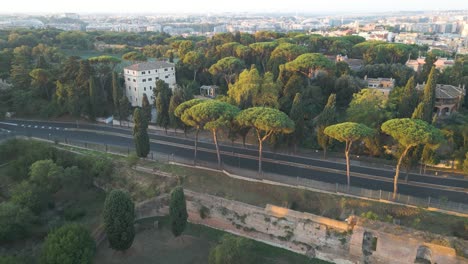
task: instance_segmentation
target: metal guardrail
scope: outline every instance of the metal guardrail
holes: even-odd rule
[[[283,175],[265,172],[260,177],[257,172],[250,169],[245,168],[241,162],[236,166],[231,166],[223,163],[222,168],[229,173],[240,176],[258,180],[266,180],[276,182],[293,186],[304,187],[340,194],[345,194],[377,200],[386,201],[425,208],[436,208],[442,210],[468,214],[468,204],[449,201],[444,198],[437,198],[431,197],[423,198],[402,194],[398,194],[395,200],[393,198],[393,193],[389,191],[368,189],[359,187],[345,185],[337,183],[333,184],[300,177],[291,177]],[[125,147],[110,145],[90,143],[66,139],[53,138],[55,139],[49,139],[55,142],[88,149],[122,155],[128,155],[135,150],[133,146]],[[175,162],[188,165],[193,165],[193,159],[189,159],[174,155],[155,152],[151,152],[146,159],[164,162]],[[197,161],[195,165],[217,170],[219,169],[218,164],[214,162]],[[0,140],[2,140],[2,135],[0,135]],[[13,137],[9,134],[8,138]]]

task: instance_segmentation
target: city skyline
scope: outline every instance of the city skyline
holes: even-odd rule
[[[88,13],[117,13],[121,14],[144,13],[206,13],[223,12],[276,13],[315,13],[313,14],[328,13],[390,12],[394,11],[459,10],[468,10],[468,2],[453,0],[447,0],[443,2],[418,0],[411,1],[399,0],[377,3],[372,0],[349,1],[343,0],[330,0],[323,3],[315,4],[304,0],[276,1],[269,2],[263,1],[253,1],[241,0],[229,2],[215,2],[212,0],[202,0],[196,1],[184,0],[180,0],[173,3],[166,3],[162,5],[156,2],[133,5],[126,1],[119,0],[109,1],[99,1],[83,0],[73,4],[58,0],[47,0],[39,2],[30,0],[25,1],[10,1],[4,4],[1,13],[58,13],[65,12]]]

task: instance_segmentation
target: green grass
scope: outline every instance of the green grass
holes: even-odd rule
[[[222,231],[210,228],[205,226],[188,223],[187,227],[182,236],[178,238],[174,238],[171,233],[169,227],[170,226],[168,217],[160,217],[156,218],[150,218],[140,221],[140,225],[151,226],[156,219],[159,223],[159,230],[149,229],[137,233],[133,246],[126,254],[122,254],[114,253],[105,242],[99,246],[95,259],[95,263],[112,264],[135,263],[143,264],[148,263],[182,264],[187,263],[198,263],[203,264],[207,263],[208,255],[211,248],[215,246],[226,233]],[[287,250],[252,240],[253,245],[253,253],[261,258],[261,263],[272,264],[294,263],[301,264],[322,264],[329,263],[316,259],[310,259],[307,257]]]

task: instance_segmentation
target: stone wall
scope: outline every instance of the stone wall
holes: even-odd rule
[[[415,259],[423,262],[425,258],[432,263],[450,263],[457,264],[468,263],[465,258],[457,257],[453,248],[435,244],[428,241],[427,233],[385,223],[368,221],[363,219],[352,218],[357,221],[344,222],[311,214],[290,210],[286,208],[269,205],[264,208],[205,194],[197,193],[185,190],[186,199],[190,222],[207,226],[250,238],[335,263],[415,263]],[[136,206],[137,219],[168,214],[168,195],[144,201]]]
[[[190,222],[201,224],[220,229],[278,246],[300,253],[337,263],[355,263],[348,257],[350,234],[346,223],[310,214],[293,211],[285,208],[269,205],[265,208],[258,207],[209,195],[185,191]],[[201,210],[207,212],[205,215],[201,214]]]
[[[450,247],[436,244],[429,242],[432,240],[438,240],[440,241],[447,240],[447,237],[432,234],[386,223],[372,221],[361,219],[354,227],[350,242],[350,254],[356,258],[361,259],[361,263],[446,263],[457,264],[468,263],[467,260],[456,255],[455,249]],[[420,261],[424,259],[431,262],[414,262],[418,259]]]

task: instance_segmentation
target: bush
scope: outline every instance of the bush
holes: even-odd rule
[[[128,167],[132,168],[136,166],[138,164],[139,158],[135,152],[133,152],[127,157],[126,158],[126,162]]]
[[[454,236],[459,237],[465,240],[468,240],[468,220],[463,221],[461,220],[457,222],[452,226],[452,231]]]
[[[112,174],[114,165],[113,165],[112,161],[106,158],[103,158],[99,159],[94,159],[94,162],[93,162],[91,171],[93,176],[97,178],[104,178],[108,177]]]
[[[131,247],[135,235],[134,222],[134,204],[129,194],[121,190],[112,190],[107,196],[104,205],[104,209],[103,213],[105,229],[111,248],[122,251]]]
[[[91,236],[90,232],[83,226],[76,224],[67,224],[49,233],[44,243],[40,260],[40,263],[45,264],[60,264],[64,263],[73,264],[81,264],[92,263],[96,247],[94,240]]]
[[[11,242],[25,237],[29,234],[31,227],[36,219],[30,210],[26,208],[20,207],[19,205],[9,202],[0,203],[0,243]]]
[[[50,193],[56,193],[61,187],[61,182],[63,175],[63,168],[57,165],[51,160],[40,160],[35,162],[31,165],[30,172],[30,180],[37,185],[46,188]]]
[[[209,256],[208,264],[238,264],[236,263],[249,264],[258,263],[257,258],[255,254],[253,254],[254,247],[252,241],[245,238],[239,237],[235,237],[231,235],[224,235],[218,245],[211,249]]]
[[[10,256],[6,255],[4,256],[0,256],[0,264],[23,264],[32,263],[32,260],[28,260],[27,258],[18,256]]]
[[[204,219],[209,216],[210,212],[210,209],[205,206],[202,205],[199,210],[199,212],[200,218]]]
[[[16,204],[22,207],[26,207],[36,214],[40,214],[44,209],[46,209],[49,203],[52,199],[48,191],[42,187],[26,181],[24,181],[14,188],[12,194],[11,201]]]
[[[379,218],[377,214],[371,211],[367,211],[369,212],[363,213],[362,212],[361,217],[366,218],[372,220],[378,220]]]
[[[30,166],[35,162],[39,160],[48,159],[54,159],[57,155],[57,150],[54,148],[44,143],[31,140],[22,140],[14,139],[6,142],[0,145],[0,158],[1,162],[13,161],[8,172],[8,175],[15,179],[19,179],[22,180],[27,178]]]
[[[63,213],[65,220],[70,221],[74,221],[81,218],[86,215],[86,211],[82,207],[78,207],[70,206],[65,209]]]

